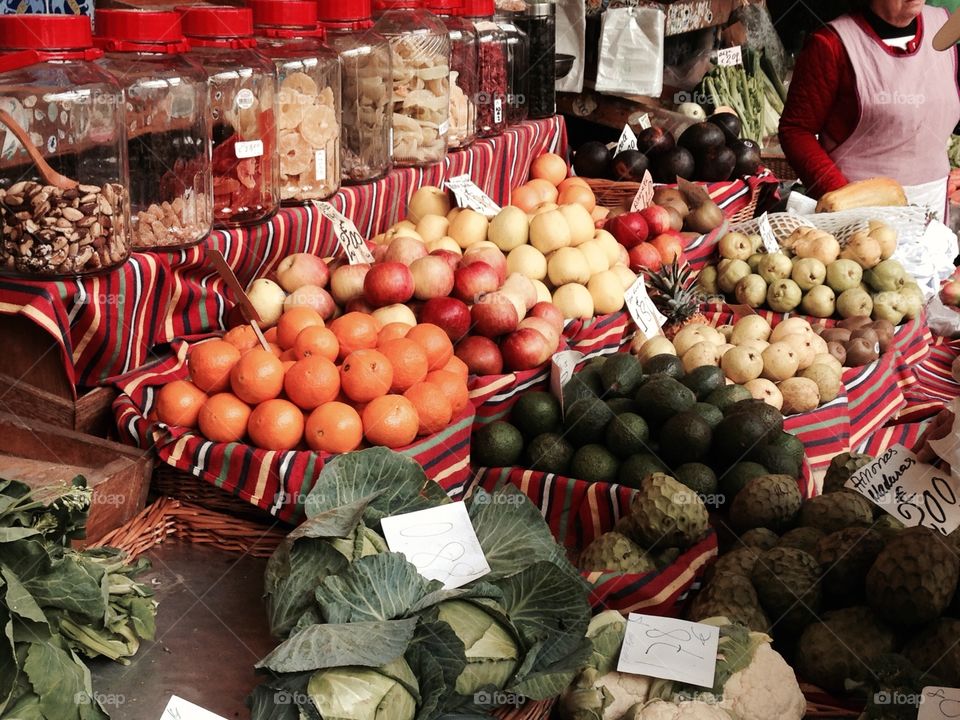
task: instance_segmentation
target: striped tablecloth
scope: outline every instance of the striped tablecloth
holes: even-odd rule
[[[51,282],[22,281],[0,278],[0,313],[24,315],[49,333],[59,347],[68,376],[75,386],[90,387],[127,373],[153,359],[152,350],[177,338],[204,334],[224,328],[228,306],[220,278],[206,265],[206,248],[219,249],[243,284],[267,273],[286,255],[300,251],[329,256],[336,249],[331,227],[312,206],[283,209],[268,222],[250,228],[213,232],[203,244],[185,251],[161,253],[137,253],[119,269],[99,277]],[[344,188],[330,202],[353,221],[364,236],[372,238],[400,218],[410,193],[422,185],[440,185],[448,177],[469,173],[474,181],[499,204],[508,203],[511,189],[526,181],[531,161],[545,151],[566,152],[566,126],[561,116],[514,126],[501,136],[477,141],[467,150],[450,153],[443,163],[423,169],[399,169],[376,183]]]

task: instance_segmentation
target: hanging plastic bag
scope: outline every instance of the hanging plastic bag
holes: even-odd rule
[[[624,95],[639,95],[659,97],[663,87],[663,61],[665,14],[660,9],[645,7],[608,9],[602,17],[601,38],[596,85],[597,92]]]
[[[560,54],[567,54],[574,57],[574,66],[567,75],[556,80],[556,91],[561,92],[571,92],[578,93],[582,92],[585,70],[585,50],[586,46],[585,31],[586,25],[584,0],[557,0],[557,22],[556,35],[557,39],[556,52]]]

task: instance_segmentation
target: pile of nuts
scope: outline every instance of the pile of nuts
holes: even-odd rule
[[[100,186],[82,184],[72,190],[30,181],[19,181],[6,190],[0,189],[0,216],[3,222],[3,245],[0,254],[0,269],[35,275],[70,275],[94,272],[121,264],[129,255],[124,213],[127,192],[121,185],[110,183]]]
[[[153,203],[147,209],[137,213],[132,223],[132,236],[133,246],[139,248],[157,248],[169,246],[183,246],[202,240],[210,227],[210,206],[205,197],[189,198],[190,192],[187,199],[181,196],[176,197],[172,202]]]

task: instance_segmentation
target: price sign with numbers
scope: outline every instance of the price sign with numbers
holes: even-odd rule
[[[582,352],[571,350],[559,352],[554,354],[551,361],[551,370],[550,383],[551,391],[560,402],[562,409],[563,403],[563,388],[572,377],[575,371],[577,364],[583,360],[584,356]]]
[[[161,716],[161,720],[226,720],[221,716],[217,715],[204,709],[173,694],[170,699]]]
[[[922,525],[947,535],[960,525],[960,487],[954,478],[938,469],[920,461],[915,454],[900,444],[892,446],[881,455],[851,475],[845,486],[858,492],[909,527]]]
[[[488,217],[495,217],[502,209],[473,182],[468,174],[449,178],[446,182],[446,186],[454,195],[457,201],[457,205],[462,208],[469,208]]]
[[[666,319],[657,309],[648,295],[645,285],[644,278],[641,274],[625,294],[625,303],[632,318],[640,330],[648,338],[662,333],[661,329]]]
[[[381,520],[381,526],[390,551],[401,553],[426,578],[443,582],[445,588],[450,589],[460,587],[489,573],[490,569],[465,506],[461,501],[424,510],[392,516]]]
[[[630,613],[617,669],[622,672],[676,681],[704,687],[713,687],[719,636],[719,627],[670,618]]]
[[[944,687],[927,686],[922,689],[921,694],[922,700],[919,704],[919,711],[916,720],[954,720],[960,717],[960,689]],[[891,703],[897,698],[890,697]]]
[[[778,253],[781,249],[778,240],[774,232],[767,213],[765,211],[758,219],[758,231],[765,249],[767,253]]]
[[[629,124],[625,124],[617,145],[615,152],[615,155],[627,150],[636,150],[638,147],[638,143],[636,135],[633,131]]]
[[[718,50],[717,59],[718,66],[723,67],[738,66],[743,64],[742,53],[742,49],[740,45]]]
[[[329,203],[319,201],[314,203],[321,214],[333,224],[334,232],[347,257],[350,264],[374,263],[374,258],[362,236],[353,223]]]
[[[652,204],[655,190],[653,180],[649,170],[645,170],[640,186],[631,204],[631,212],[635,212],[647,208]]]

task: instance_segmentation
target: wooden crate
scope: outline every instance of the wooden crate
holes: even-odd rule
[[[0,412],[0,478],[21,480],[32,487],[40,489],[69,481],[78,474],[83,475],[94,492],[87,530],[87,542],[93,542],[125,523],[142,511],[146,502],[153,461],[150,452],[141,450],[39,421],[22,419],[12,414]]]

